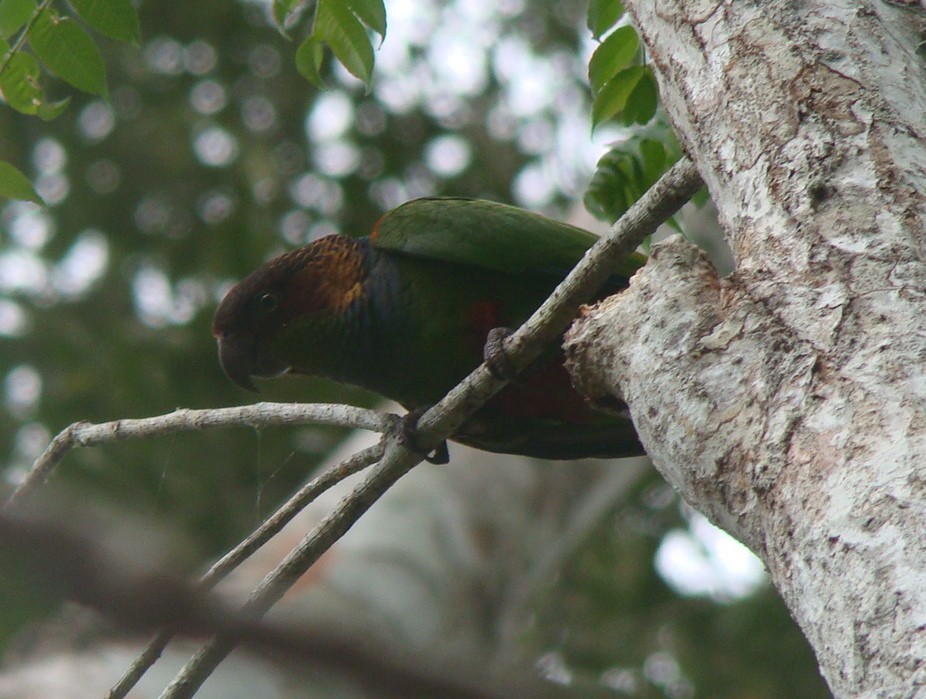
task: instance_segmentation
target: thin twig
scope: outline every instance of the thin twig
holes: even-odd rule
[[[251,405],[227,408],[194,410],[180,409],[168,414],[146,418],[118,420],[99,424],[84,422],[74,423],[60,432],[35,462],[27,475],[9,497],[3,507],[8,507],[23,500],[48,479],[55,467],[72,448],[93,446],[126,439],[143,439],[179,432],[243,426],[252,428],[304,424],[335,425],[384,433],[395,424],[395,416],[355,407],[335,404],[302,404],[261,402]]]
[[[14,55],[20,51],[25,43],[29,32],[32,28],[40,15],[51,5],[51,0],[43,0],[36,8],[24,27],[13,46],[9,50],[4,57],[2,63],[0,63],[0,76],[5,71]]]
[[[258,617],[264,614],[305,572],[325,552],[402,476],[422,460],[422,455],[408,451],[395,437],[389,440],[384,457],[352,492],[341,500],[335,510],[316,526],[284,560],[261,581],[244,604],[242,613]],[[234,640],[217,636],[201,647],[181,670],[161,695],[159,699],[189,699],[235,646]]]
[[[112,687],[107,695],[107,699],[124,699],[137,684],[148,670],[157,662],[173,637],[173,633],[167,630],[162,630],[148,643],[142,652],[133,662],[116,684]]]
[[[356,453],[324,472],[301,488],[257,529],[209,568],[200,581],[204,586],[211,587],[224,577],[277,533],[303,509],[325,491],[352,475],[361,471],[382,458],[385,450],[383,444],[379,443]]]
[[[561,334],[582,304],[602,285],[619,259],[633,250],[662,223],[692,197],[703,183],[691,160],[684,159],[675,164],[593,247],[534,315],[506,341],[506,359],[516,371],[524,368]],[[310,533],[254,590],[245,605],[245,612],[259,616],[266,612],[305,572],[396,481],[422,460],[422,456],[405,449],[394,435],[389,440],[384,458],[352,492],[341,500],[337,508]],[[461,425],[507,383],[493,376],[485,365],[481,365],[418,420],[419,442],[423,448],[435,448]],[[159,699],[189,699],[235,646],[234,640],[217,637],[200,648],[161,695]]]
[[[209,589],[245,560],[276,534],[304,508],[322,493],[348,477],[360,471],[381,458],[384,451],[382,444],[377,444],[354,454],[336,465],[328,469],[305,485],[243,541],[212,565],[200,579],[199,584],[202,589]],[[160,631],[148,644],[119,681],[109,692],[106,699],[124,699],[145,673],[159,658],[174,635],[168,631]]]

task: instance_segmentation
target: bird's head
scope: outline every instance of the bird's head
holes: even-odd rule
[[[341,311],[361,292],[363,264],[358,241],[340,236],[330,236],[275,258],[250,274],[228,292],[217,309],[213,322],[213,335],[217,338],[220,363],[227,376],[236,384],[248,390],[256,391],[251,377],[271,378],[293,371],[300,373],[314,373],[311,367],[299,366],[298,357],[287,349],[286,337],[288,330],[299,325],[302,320],[329,316]]]

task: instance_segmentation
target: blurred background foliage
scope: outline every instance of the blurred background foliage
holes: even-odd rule
[[[53,99],[74,95],[63,116],[49,123],[0,109],[0,155],[31,177],[48,208],[10,200],[0,211],[0,437],[5,481],[15,483],[56,432],[71,423],[153,415],[181,407],[219,407],[253,401],[221,374],[210,332],[211,313],[229,285],[274,254],[335,231],[363,236],[382,212],[412,197],[440,194],[491,198],[564,217],[584,195],[596,162],[623,132],[606,124],[591,132],[587,63],[596,45],[587,30],[584,0],[544,3],[521,0],[387,1],[389,30],[379,50],[371,92],[330,58],[322,70],[331,89],[320,93],[299,75],[293,61],[297,45],[275,29],[268,4],[242,0],[139,3],[142,37],[139,47],[98,39],[107,66],[110,103],[53,81],[46,86]],[[654,563],[670,532],[704,549],[673,496],[655,475],[614,516],[543,599],[525,643],[551,677],[575,668],[601,673],[618,696],[818,697],[827,695],[806,644],[767,584],[736,593],[669,585]],[[198,543],[201,558],[214,556],[239,539],[306,476],[345,435],[336,429],[310,428],[191,434],[72,452],[55,478],[75,492],[167,518]],[[261,399],[374,403],[374,397],[325,381],[301,380],[263,385]]]

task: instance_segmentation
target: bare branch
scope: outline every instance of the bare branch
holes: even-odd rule
[[[362,470],[382,457],[384,449],[381,443],[354,454],[321,474],[305,485],[253,532],[209,568],[199,581],[201,589],[208,589],[212,587],[274,536],[302,510],[322,493],[346,478]],[[156,635],[109,693],[108,699],[123,699],[160,656],[173,636],[171,631],[165,630]]]
[[[341,500],[335,510],[316,526],[284,560],[264,578],[251,594],[242,609],[243,613],[257,617],[265,613],[305,572],[326,551],[402,476],[422,460],[422,455],[411,452],[399,443],[398,436],[389,441],[384,458],[353,491]],[[226,637],[216,637],[200,648],[161,695],[160,699],[182,699],[192,697],[201,685],[235,646],[235,641]]]
[[[227,408],[193,410],[179,409],[171,413],[147,418],[118,420],[99,424],[84,422],[74,423],[59,433],[35,462],[25,478],[9,497],[3,507],[8,507],[23,500],[48,478],[56,466],[72,448],[93,446],[128,439],[144,439],[174,433],[240,426],[252,428],[304,424],[334,425],[383,433],[389,430],[395,423],[395,416],[382,414],[376,411],[338,404],[314,404],[261,402],[251,405]]]
[[[303,509],[321,494],[338,483],[381,459],[384,453],[384,446],[380,443],[356,453],[323,473],[305,485],[251,534],[213,565],[204,575],[201,581],[203,585],[212,586],[224,577],[277,533]]]

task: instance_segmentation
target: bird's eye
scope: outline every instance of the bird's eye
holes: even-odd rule
[[[265,311],[272,311],[276,309],[278,305],[278,300],[275,294],[269,293],[263,293],[258,298],[258,304],[261,309]]]

